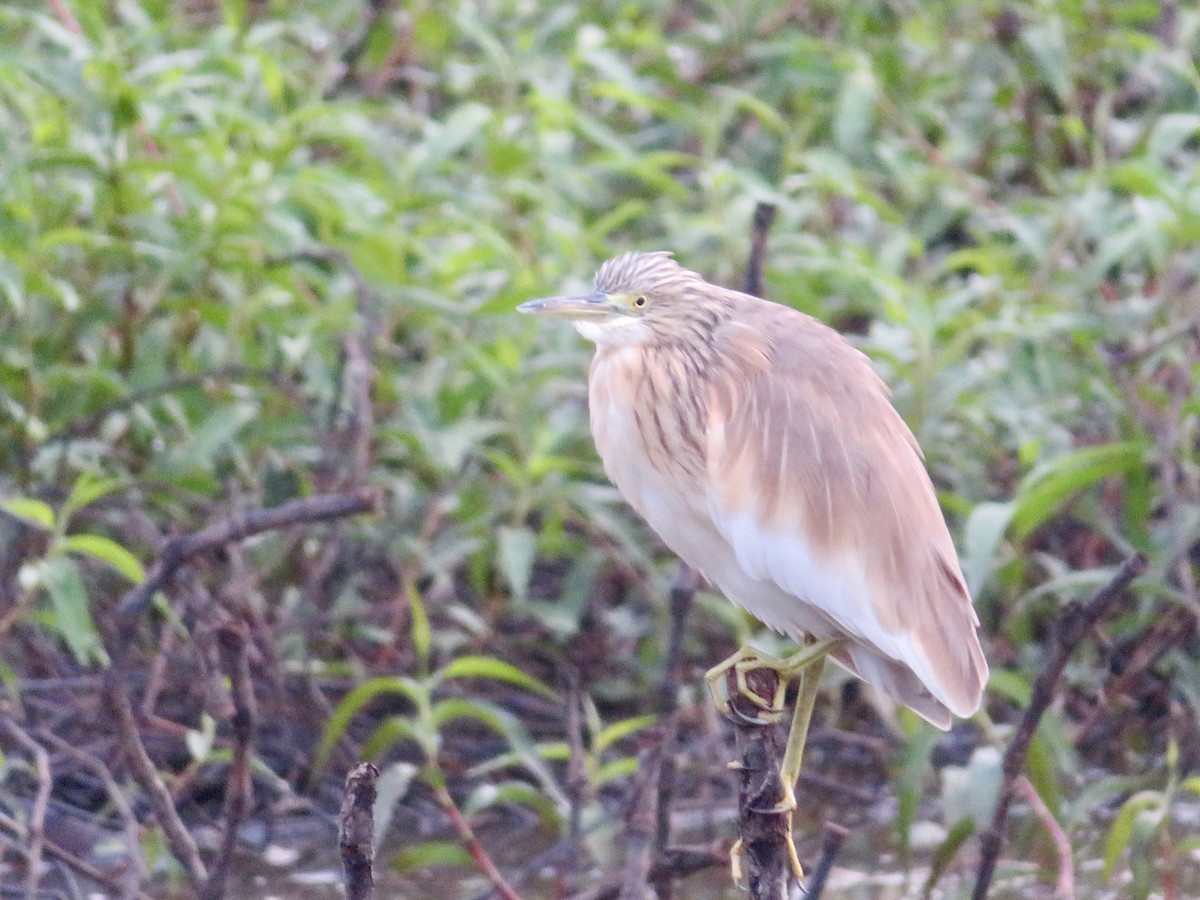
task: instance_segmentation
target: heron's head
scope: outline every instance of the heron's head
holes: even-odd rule
[[[728,303],[723,290],[707,283],[697,274],[677,264],[667,251],[627,253],[604,262],[595,276],[592,292],[584,295],[552,297],[527,301],[516,308],[521,312],[570,319],[585,336],[599,343],[624,343],[671,335],[702,322],[717,323]]]

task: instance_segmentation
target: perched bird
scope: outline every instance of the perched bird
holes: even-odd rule
[[[866,357],[826,325],[796,310],[708,283],[663,252],[623,254],[602,264],[589,295],[531,300],[518,307],[521,312],[568,318],[596,347],[588,385],[591,431],[607,475],[668,546],[732,601],[773,629],[809,645],[782,661],[746,647],[708,673],[715,694],[731,669],[749,698],[765,707],[782,707],[783,691],[767,704],[745,689],[745,673],[755,668],[774,668],[782,685],[796,675],[802,682],[783,768],[785,807],[794,808],[794,787],[822,663],[826,656],[942,729],[949,728],[952,715],[970,716],[979,706],[989,671],[976,632],[978,620],[917,442]]]

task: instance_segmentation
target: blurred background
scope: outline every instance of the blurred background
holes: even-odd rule
[[[0,749],[0,882],[26,890],[108,890],[112,896],[338,896],[335,815],[347,766],[363,758],[380,766],[379,873],[386,895],[485,896],[501,888],[479,868],[482,851],[521,897],[572,897],[618,878],[647,753],[672,760],[671,842],[718,848],[676,897],[734,896],[720,850],[733,836],[732,738],[702,692],[702,672],[752,635],[769,651],[787,648],[720,598],[702,591],[685,625],[677,678],[666,672],[674,560],[606,483],[588,435],[585,390],[590,347],[573,332],[512,314],[523,299],[585,287],[600,260],[629,249],[665,249],[715,283],[741,286],[756,203],[777,208],[765,255],[764,294],[834,325],[870,356],[921,443],[975,595],[993,675],[984,712],[944,736],[827,671],[797,825],[802,857],[815,858],[826,818],[851,828],[828,897],[965,896],[1000,776],[999,763],[1066,602],[1089,595],[1129,553],[1146,552],[1151,570],[1077,653],[1035,739],[1006,846],[994,896],[1052,896],[1070,873],[1081,896],[1184,896],[1200,891],[1200,643],[1200,70],[1200,9],[1176,2],[801,2],[423,0],[11,0],[0,7]],[[279,506],[293,513],[243,541],[236,527],[157,583],[170,540]],[[376,511],[316,523],[310,504],[353,494]]]

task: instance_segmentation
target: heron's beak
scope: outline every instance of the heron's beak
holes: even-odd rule
[[[622,314],[626,311],[603,292],[595,292],[589,295],[573,297],[555,297],[536,299],[520,304],[517,308],[517,312],[578,320],[601,319]]]

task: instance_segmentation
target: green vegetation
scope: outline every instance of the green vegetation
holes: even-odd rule
[[[1043,657],[1055,612],[1105,581],[1119,558],[1142,550],[1152,567],[1098,641],[1073,657],[1064,690],[1035,739],[1028,778],[1075,846],[1077,883],[1112,884],[1126,873],[1138,895],[1200,880],[1184,822],[1195,822],[1200,746],[1200,646],[1200,12],[1190,4],[1143,2],[748,2],[471,0],[359,3],[324,0],[15,0],[0,6],[0,502],[0,672],[8,693],[0,717],[35,740],[45,726],[97,751],[97,685],[113,660],[118,600],[154,566],[164,542],[242,511],[372,484],[383,492],[381,515],[282,529],[192,560],[121,637],[130,689],[140,700],[149,671],[160,715],[199,735],[208,708],[222,748],[232,739],[204,687],[216,653],[203,608],[248,624],[260,716],[285,734],[256,737],[254,762],[291,783],[336,779],[365,739],[379,762],[407,759],[424,768],[418,782],[464,808],[527,806],[554,831],[574,830],[562,685],[581,675],[593,795],[587,821],[618,820],[663,664],[672,560],[605,482],[587,433],[584,375],[591,350],[569,329],[547,329],[511,313],[519,301],[585,282],[600,260],[626,249],[668,249],[714,282],[739,285],[756,202],[778,207],[766,260],[766,294],[838,326],[872,357],[922,444],[977,599],[994,680],[969,742],[1002,747]],[[933,765],[936,737],[902,717],[896,728],[828,691],[821,708],[830,725],[885,736],[881,794],[901,801],[888,841],[934,882],[911,830],[959,802]],[[751,626],[720,599],[704,596],[687,628],[684,704],[700,722],[699,674]],[[0,837],[24,847],[37,774],[29,748],[0,726]],[[1036,817],[1018,813],[1005,857],[1055,870]],[[937,874],[969,871],[972,837],[947,820]],[[455,768],[438,761],[449,740],[460,743]],[[165,749],[154,761],[168,781],[178,776]],[[198,768],[227,766],[229,755],[204,754]]]

